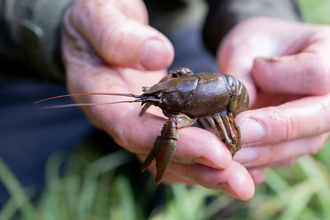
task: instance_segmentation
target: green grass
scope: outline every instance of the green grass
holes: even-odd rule
[[[330,18],[329,14],[330,8],[330,1],[328,0],[296,0],[299,4],[302,14],[305,20],[311,23],[318,24],[330,24]]]
[[[133,155],[123,150],[101,156],[87,150],[83,152],[56,152],[49,158],[46,169],[46,184],[39,199],[31,201],[31,191],[23,187],[0,157],[0,181],[8,190],[10,198],[0,212],[0,220],[14,219],[35,220],[59,220],[92,220],[119,219],[136,220],[149,218],[154,220],[181,219],[189,220],[216,219],[290,220],[294,219],[305,220],[330,220],[330,141],[328,140],[323,148],[314,156],[308,155],[300,158],[293,167],[282,169],[266,169],[266,182],[257,186],[254,198],[247,202],[237,200],[220,192],[210,190],[200,187],[190,187],[180,184],[174,184],[170,186],[159,186],[154,184],[152,176],[142,183],[143,187],[137,190],[136,186],[139,181],[133,178],[127,169],[123,168],[135,160]],[[324,24],[330,23],[330,16],[326,16],[330,10],[330,0],[299,0],[304,17],[308,22]],[[64,174],[60,175],[61,165],[65,164]],[[154,202],[155,197],[161,197],[160,202]],[[152,203],[157,204],[148,212]]]
[[[59,152],[52,155],[48,162],[46,172],[46,187],[43,191],[40,199],[35,203],[29,202],[29,195],[19,184],[6,165],[0,159],[0,178],[11,193],[12,197],[3,208],[0,213],[0,220],[11,219],[18,210],[19,212],[18,219],[36,220],[47,219],[61,220],[72,219],[84,220],[95,219],[129,219],[177,220],[184,219],[188,220],[203,219],[225,219],[226,215],[233,219],[270,219],[307,219],[311,220],[322,219],[330,219],[330,169],[327,157],[330,153],[330,140],[315,157],[308,155],[300,158],[293,167],[285,169],[266,169],[266,183],[257,185],[255,197],[247,202],[243,202],[219,192],[206,189],[202,187],[188,187],[182,184],[176,184],[165,187],[164,192],[165,203],[161,206],[156,206],[150,215],[144,211],[155,194],[158,186],[154,184],[151,176],[138,196],[134,192],[134,187],[128,175],[115,173],[118,168],[135,160],[133,155],[123,150],[109,154],[92,161],[77,153],[72,154],[68,160],[63,159],[66,154]],[[60,165],[66,160],[67,169],[63,176],[59,175]]]

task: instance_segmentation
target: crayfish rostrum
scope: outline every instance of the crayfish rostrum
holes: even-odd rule
[[[54,98],[69,96],[101,94],[102,95],[116,95],[127,96],[136,98],[137,100],[116,102],[110,104],[128,102],[142,102],[143,107],[139,115],[142,116],[151,105],[159,106],[168,120],[164,125],[161,131],[161,135],[157,137],[152,150],[142,164],[141,169],[143,172],[151,163],[155,158],[156,162],[157,174],[155,180],[156,184],[160,182],[173,156],[176,148],[176,143],[179,137],[178,133],[178,129],[191,126],[194,123],[202,118],[213,128],[218,138],[225,141],[226,145],[230,148],[233,156],[237,151],[241,149],[241,134],[240,129],[234,118],[238,114],[243,111],[248,110],[249,102],[249,98],[248,93],[244,85],[238,80],[232,76],[213,73],[200,73],[194,74],[190,69],[182,67],[173,70],[157,84],[151,87],[143,87],[143,95],[111,93],[98,93],[67,95],[55,97]],[[81,105],[92,105],[88,103],[86,104],[81,104],[63,105],[58,107],[76,106]],[[38,102],[47,100],[53,98],[49,98]]]

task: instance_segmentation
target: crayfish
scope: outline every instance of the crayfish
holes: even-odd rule
[[[164,125],[161,131],[161,135],[156,138],[153,148],[141,166],[143,172],[152,162],[155,158],[157,172],[155,182],[159,184],[174,154],[176,147],[176,143],[179,137],[178,133],[178,129],[190,126],[202,118],[213,128],[218,138],[224,141],[231,151],[233,156],[237,151],[241,149],[241,134],[240,129],[234,118],[238,114],[243,111],[248,110],[249,102],[249,98],[248,93],[244,85],[237,79],[228,75],[222,75],[214,73],[200,73],[194,74],[190,69],[182,67],[173,70],[158,83],[150,87],[143,87],[143,95],[112,93],[95,93],[66,95],[49,98],[38,102],[60,97],[84,95],[115,95],[132,97],[137,99],[132,101],[124,101],[109,103],[100,103],[107,104],[141,102],[143,107],[139,115],[142,116],[152,104],[162,109],[164,115],[168,117],[168,121]],[[55,106],[56,107],[63,107],[89,105],[93,105],[93,103],[88,103],[84,104],[74,104]]]

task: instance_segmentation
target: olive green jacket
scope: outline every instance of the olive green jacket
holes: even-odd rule
[[[8,60],[14,60],[15,62],[24,63],[30,65],[45,78],[53,80],[64,80],[64,69],[61,61],[60,40],[60,30],[62,18],[65,10],[71,2],[71,0],[0,0],[0,56],[4,57]]]
[[[61,39],[60,34],[62,18],[65,11],[72,0],[0,0],[0,57],[29,65],[39,72],[42,77],[52,80],[65,80],[64,70],[61,58]],[[209,12],[205,20],[203,32],[204,41],[207,48],[214,54],[216,49],[224,35],[239,22],[248,18],[256,16],[268,16],[291,20],[301,20],[298,8],[294,0],[207,0],[209,7]],[[150,17],[150,24],[166,33],[166,28],[163,28],[180,19],[179,15],[184,13],[189,6],[192,0],[145,0]],[[154,22],[161,19],[164,22]],[[185,24],[183,24],[178,28],[183,28]]]

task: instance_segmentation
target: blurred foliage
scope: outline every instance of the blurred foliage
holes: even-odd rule
[[[149,219],[156,220],[180,220],[220,219],[289,220],[295,219],[306,220],[330,220],[330,140],[328,140],[323,148],[314,156],[308,155],[299,159],[294,166],[284,169],[266,169],[266,182],[256,186],[256,192],[254,198],[247,202],[240,201],[220,192],[210,190],[200,187],[190,187],[180,184],[176,184],[169,186],[155,185],[152,177],[138,179],[131,174],[139,171],[122,168],[132,163],[134,167],[139,167],[138,163],[133,155],[123,150],[118,151],[108,154],[97,154],[89,149],[76,152],[56,152],[50,157],[46,169],[46,184],[37,200],[30,201],[29,190],[23,188],[0,157],[0,180],[9,192],[10,198],[0,211],[0,220],[15,219],[36,220],[51,219],[72,220],[70,219],[85,220],[122,219],[129,220]],[[327,14],[330,10],[330,0],[298,0],[304,17],[308,22],[324,24],[330,23],[330,18]]]
[[[188,187],[182,184],[176,184],[169,186],[155,185],[152,177],[148,176],[141,189],[136,193],[137,180],[132,181],[132,175],[120,169],[131,163],[135,166],[139,166],[134,156],[126,151],[121,150],[99,157],[88,149],[81,152],[70,153],[67,159],[68,152],[56,152],[49,158],[46,170],[46,185],[37,201],[31,202],[28,193],[19,183],[2,160],[0,160],[0,179],[11,194],[11,198],[0,211],[0,219],[22,219],[31,220],[56,219],[67,220],[71,219],[84,220],[122,219],[133,220],[147,219],[158,220],[167,220],[233,219],[253,219],[258,220],[271,219],[300,219],[305,220],[330,219],[330,165],[328,159],[330,155],[330,139],[317,155],[313,156],[308,155],[300,158],[293,167],[285,169],[266,169],[266,178],[265,183],[256,186],[256,195],[248,202],[240,201],[221,192],[206,189],[202,187]],[[163,197],[163,202],[154,202],[153,197]],[[65,163],[64,173],[60,175],[63,162]]]
[[[305,20],[310,23],[319,24],[330,24],[330,18],[329,14],[330,8],[330,1],[328,0],[312,0],[314,1],[308,0],[297,0],[298,3],[304,19]]]

